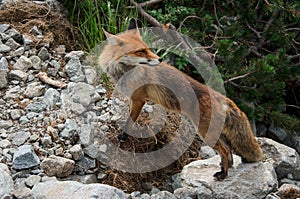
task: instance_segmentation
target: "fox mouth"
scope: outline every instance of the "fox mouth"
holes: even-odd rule
[[[143,61],[139,62],[139,64],[151,66],[156,66],[160,64],[162,62],[160,60],[154,61],[155,60],[147,62]]]

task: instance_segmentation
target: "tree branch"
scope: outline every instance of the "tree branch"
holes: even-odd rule
[[[229,79],[223,82],[226,83],[231,82],[238,79],[244,78],[253,73],[255,72],[253,71],[251,72],[249,72],[243,75],[237,76]]]
[[[138,4],[142,7],[148,6],[162,2],[164,0],[151,0]]]

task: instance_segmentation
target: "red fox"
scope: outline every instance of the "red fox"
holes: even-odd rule
[[[125,131],[117,137],[121,140],[125,140],[127,136],[126,131],[130,129],[138,117],[144,105],[148,99],[164,107],[169,110],[181,113],[189,117],[197,128],[200,135],[205,138],[212,119],[224,116],[224,124],[220,132],[214,132],[218,136],[213,147],[218,152],[221,157],[221,171],[214,174],[214,177],[218,180],[224,179],[228,174],[228,168],[232,166],[233,162],[232,155],[232,149],[242,157],[243,161],[248,162],[255,162],[263,159],[263,153],[258,143],[255,139],[248,120],[246,116],[236,105],[233,101],[203,84],[198,82],[174,67],[162,62],[161,58],[150,50],[148,45],[144,42],[137,28],[135,20],[129,26],[130,31],[117,35],[113,35],[109,33],[105,32],[108,42],[103,49],[98,59],[98,65],[111,77],[113,81],[120,85],[121,91],[130,98],[130,116],[127,120],[125,126]],[[172,91],[164,86],[167,83],[173,85],[176,91],[185,102],[181,104]],[[191,87],[196,97],[194,100],[188,97],[187,91]],[[215,111],[211,111],[214,107]]]

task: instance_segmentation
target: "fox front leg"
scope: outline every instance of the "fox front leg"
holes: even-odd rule
[[[130,116],[128,118],[122,131],[124,131],[118,135],[118,139],[121,141],[125,141],[128,137],[127,131],[131,130],[133,124],[137,119],[141,111],[143,106],[145,103],[145,101],[141,100],[137,100],[131,99],[130,114]]]

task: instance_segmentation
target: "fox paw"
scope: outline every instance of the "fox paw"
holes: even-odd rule
[[[220,181],[226,178],[227,175],[226,174],[224,171],[219,171],[221,172],[217,172],[213,175],[216,180]]]

